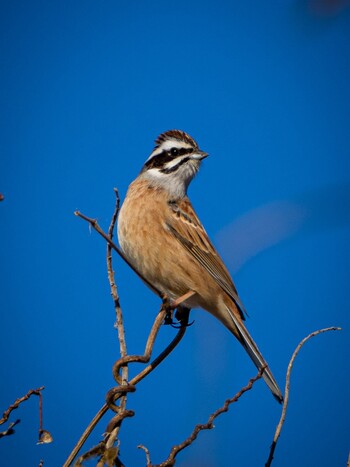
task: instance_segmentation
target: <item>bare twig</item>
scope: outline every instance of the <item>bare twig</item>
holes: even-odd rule
[[[295,359],[304,344],[310,339],[315,336],[325,332],[332,331],[338,331],[342,329],[339,327],[330,327],[315,331],[311,333],[302,340],[296,348],[294,352],[288,365],[286,377],[286,382],[285,389],[284,400],[281,417],[276,429],[272,444],[270,448],[270,451],[268,459],[264,467],[270,467],[272,462],[276,446],[285,420],[289,399],[290,385],[290,381],[291,373]]]
[[[123,316],[113,270],[112,259],[112,247],[110,243],[107,243],[107,264],[108,278],[115,309],[116,317],[116,325],[118,333],[118,338],[121,358],[125,358],[127,355],[127,350],[124,325],[123,320]],[[107,428],[105,437],[106,449],[111,448],[117,438],[121,425],[123,419],[128,416],[132,416],[134,412],[126,411],[127,391],[123,391],[117,414],[108,425]],[[108,232],[108,236],[112,241],[115,226],[119,212],[120,206],[120,200],[118,190],[114,189],[116,197],[116,204]],[[127,385],[128,377],[128,368],[127,364],[122,366],[121,382],[119,383],[119,372],[118,374],[118,378],[115,378],[117,383],[122,385]]]
[[[116,200],[116,206],[107,235],[99,226],[96,219],[90,218],[77,211],[74,214],[86,221],[107,241],[107,261],[108,275],[115,307],[117,319],[118,338],[119,336],[121,357],[115,364],[113,370],[113,374],[119,386],[109,391],[107,395],[107,402],[98,412],[88,426],[66,461],[63,467],[66,467],[70,465],[97,424],[110,407],[117,414],[110,422],[107,427],[107,435],[103,443],[111,447],[115,440],[118,432],[121,421],[126,417],[132,416],[134,412],[125,410],[126,398],[126,393],[135,389],[134,386],[150,373],[168,356],[181,340],[185,333],[188,323],[189,311],[184,309],[180,321],[181,325],[177,334],[172,341],[160,355],[129,382],[127,382],[127,365],[132,362],[137,362],[146,363],[150,360],[155,340],[161,326],[169,312],[166,308],[166,300],[162,293],[154,288],[130,263],[122,252],[112,240],[114,227],[116,222],[119,210],[119,197],[118,192],[115,188]],[[147,341],[144,355],[138,355],[128,356],[127,354],[122,314],[112,266],[111,249],[114,249],[119,255],[150,288],[162,298],[163,304],[161,309],[157,316],[153,325]],[[115,402],[122,397],[121,406],[117,406]],[[101,444],[94,449],[100,452]],[[119,373],[122,368],[122,373],[121,378]]]
[[[145,453],[146,459],[146,465],[147,467],[152,465],[151,462],[150,454],[148,448],[143,445],[137,445],[138,449],[142,449]]]
[[[37,444],[47,444],[52,442],[53,440],[51,433],[47,430],[43,429],[43,397],[41,391],[38,396],[39,396],[39,439]]]
[[[239,391],[234,397],[230,398],[225,401],[224,405],[211,414],[208,420],[205,424],[197,424],[192,432],[190,436],[181,443],[177,445],[173,446],[167,459],[159,464],[151,464],[149,459],[150,459],[148,451],[144,448],[147,457],[147,466],[154,467],[169,467],[175,464],[177,454],[184,449],[193,443],[196,439],[200,431],[212,429],[214,426],[213,421],[219,416],[223,413],[229,410],[230,405],[238,401],[241,396],[252,388],[254,383],[262,377],[265,367],[264,367],[259,370],[257,375],[249,380],[248,384]]]
[[[7,421],[12,411],[18,408],[20,404],[29,399],[33,395],[39,396],[39,440],[38,444],[47,443],[52,442],[52,435],[48,431],[43,429],[43,416],[42,393],[43,389],[44,391],[44,386],[35,389],[29,390],[26,395],[22,397],[17,399],[3,414],[3,416],[0,420],[0,425]],[[4,436],[10,435],[14,433],[13,427],[21,421],[19,419],[12,423],[11,423],[7,430],[0,433],[0,438]]]
[[[5,436],[9,436],[15,433],[15,430],[12,428],[15,426],[19,423],[20,423],[20,419],[17,419],[17,420],[9,424],[9,425],[5,431],[0,432],[0,438],[4,437]]]
[[[166,315],[166,311],[163,306],[162,306],[155,320],[150,332],[146,343],[145,350],[143,355],[130,355],[124,356],[117,361],[114,365],[112,370],[115,380],[119,382],[119,374],[120,368],[129,363],[135,362],[144,363],[148,363],[150,359],[156,338],[160,329],[160,328],[164,321]]]
[[[107,457],[115,462],[117,460],[119,452],[119,446],[113,447],[118,435],[122,421],[127,417],[133,416],[134,412],[126,410],[127,393],[135,388],[127,385],[128,375],[128,366],[125,364],[121,366],[122,373],[120,378],[119,372],[115,379],[119,386],[115,389],[120,395],[121,400],[119,406],[113,403],[113,407],[109,406],[116,414],[108,424],[105,433],[103,441],[83,455],[77,460],[77,466],[84,460],[99,455],[101,461]],[[119,345],[121,358],[127,357],[127,350],[124,325],[123,320],[123,316],[117,288],[115,281],[114,272],[112,262],[112,247],[110,242],[107,242],[107,258],[106,256],[108,277],[116,315],[116,322],[115,327],[117,328]],[[119,212],[120,204],[120,200],[118,190],[114,189],[116,197],[116,203],[115,208],[108,231],[108,238],[112,241],[115,226]]]
[[[152,362],[133,378],[129,382],[129,386],[135,386],[158,366],[174,349],[179,343],[185,334],[187,327],[189,314],[185,313],[183,317],[182,324],[173,340],[170,343]],[[72,462],[91,433],[97,424],[105,414],[109,407],[106,403],[103,406],[95,416],[86,429],[64,464],[63,467],[67,467],[71,465]],[[154,336],[154,341],[162,322],[163,322],[167,312],[165,310],[161,309],[156,318],[155,322],[152,327],[149,338],[146,345],[146,350],[151,336]],[[114,402],[120,398],[121,394],[117,393],[113,396]]]
[[[15,400],[15,402],[10,406],[8,408],[3,414],[3,416],[0,420],[0,425],[7,421],[12,411],[18,408],[20,404],[29,399],[32,395],[36,395],[38,396],[40,395],[42,390],[44,390],[44,386],[43,386],[36,389],[29,390],[28,393],[24,396]]]

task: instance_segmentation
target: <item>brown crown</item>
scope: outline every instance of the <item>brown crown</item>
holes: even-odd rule
[[[155,141],[156,146],[155,148],[159,147],[164,141],[171,139],[176,139],[180,141],[183,141],[191,145],[195,148],[198,148],[198,146],[194,139],[188,134],[183,131],[179,130],[170,130],[165,132],[158,136],[158,137]]]

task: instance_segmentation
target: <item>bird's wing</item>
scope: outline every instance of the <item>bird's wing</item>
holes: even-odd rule
[[[205,230],[197,216],[188,198],[186,197],[179,201],[170,201],[168,204],[170,208],[170,216],[167,220],[167,226],[170,231],[181,244],[205,269],[216,281],[220,286],[232,299],[235,303],[241,314],[242,319],[244,319],[245,310],[229,273],[219,255],[212,244]]]

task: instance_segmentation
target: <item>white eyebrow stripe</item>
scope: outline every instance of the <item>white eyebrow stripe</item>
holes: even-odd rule
[[[165,140],[159,147],[159,149],[164,150],[169,150],[172,148],[179,148],[177,149],[186,148],[190,148],[192,147],[190,144],[183,141],[175,140]]]

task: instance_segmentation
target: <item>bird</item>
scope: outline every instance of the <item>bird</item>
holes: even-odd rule
[[[174,129],[161,133],[155,141],[155,146],[135,180],[130,184],[120,210],[118,220],[118,240],[122,251],[128,261],[136,271],[154,291],[158,291],[173,302],[174,307],[199,308],[206,310],[219,320],[238,340],[259,370],[264,368],[263,378],[277,401],[282,402],[283,396],[273,375],[266,362],[244,324],[246,312],[229,272],[208,236],[187,195],[188,187],[198,171],[202,162],[209,154],[200,149],[195,140],[186,132]]]

